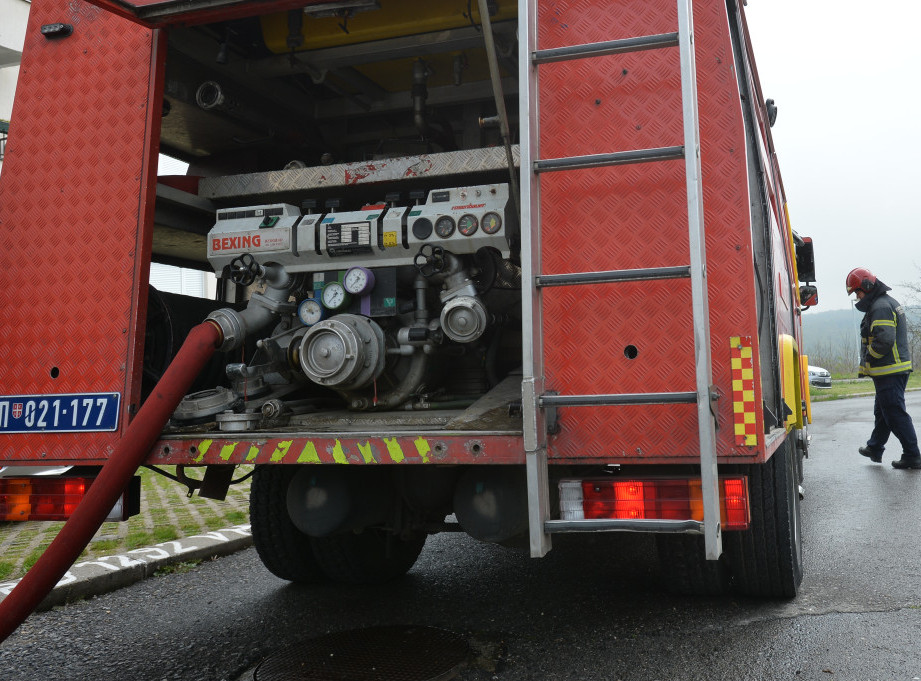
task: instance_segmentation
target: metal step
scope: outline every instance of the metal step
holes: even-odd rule
[[[668,147],[607,153],[551,159],[542,159],[534,161],[533,169],[536,173],[634,164],[672,160],[685,160],[684,145]]]
[[[625,270],[617,270],[594,272],[573,273],[550,275],[540,275],[535,278],[535,286],[540,287],[567,286],[572,285],[657,280],[687,278],[691,277],[690,266],[677,266],[673,267],[649,268]]]
[[[583,520],[549,520],[544,522],[544,530],[548,533],[619,531],[623,532],[639,532],[704,534],[704,522],[689,519],[685,520],[603,519],[585,519]]]
[[[678,33],[671,33],[600,42],[542,50],[532,52],[531,60],[533,64],[542,64],[584,58],[588,58],[673,47],[677,47],[679,38]]]

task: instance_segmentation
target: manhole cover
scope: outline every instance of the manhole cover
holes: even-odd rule
[[[270,656],[258,665],[254,674],[254,681],[442,681],[453,677],[465,661],[468,653],[468,646],[465,639],[451,632],[434,628],[389,626],[360,629],[335,633],[301,642]]]

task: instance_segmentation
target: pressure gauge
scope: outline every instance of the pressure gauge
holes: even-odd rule
[[[453,218],[449,216],[442,216],[436,220],[434,228],[437,235],[442,238],[447,238],[451,236],[455,229],[455,222]]]
[[[350,297],[343,286],[338,282],[330,282],[325,285],[322,291],[322,300],[323,306],[330,310],[338,310],[347,306],[350,301]]]
[[[347,270],[343,278],[343,286],[346,292],[353,295],[367,295],[373,289],[375,282],[375,278],[374,274],[371,270],[364,267],[356,266]]]
[[[297,312],[299,320],[306,326],[311,326],[322,320],[326,315],[326,311],[318,300],[314,298],[307,298],[298,305]]]
[[[487,212],[482,219],[482,228],[485,233],[491,235],[496,234],[501,229],[502,223],[502,218],[497,212]]]
[[[460,233],[465,236],[471,236],[478,230],[478,220],[473,214],[464,214],[458,221],[457,226]]]

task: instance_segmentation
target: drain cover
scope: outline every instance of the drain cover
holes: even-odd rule
[[[254,681],[443,681],[453,677],[466,660],[469,648],[465,639],[451,632],[434,628],[386,626],[340,632],[304,641],[272,655],[259,664],[254,673]]]

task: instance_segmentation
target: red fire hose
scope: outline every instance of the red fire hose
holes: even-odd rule
[[[147,399],[74,513],[38,561],[0,605],[0,642],[6,639],[40,603],[73,564],[102,523],[159,437],[165,424],[198,374],[223,340],[221,331],[215,323],[205,322],[193,328],[154,390]]]

